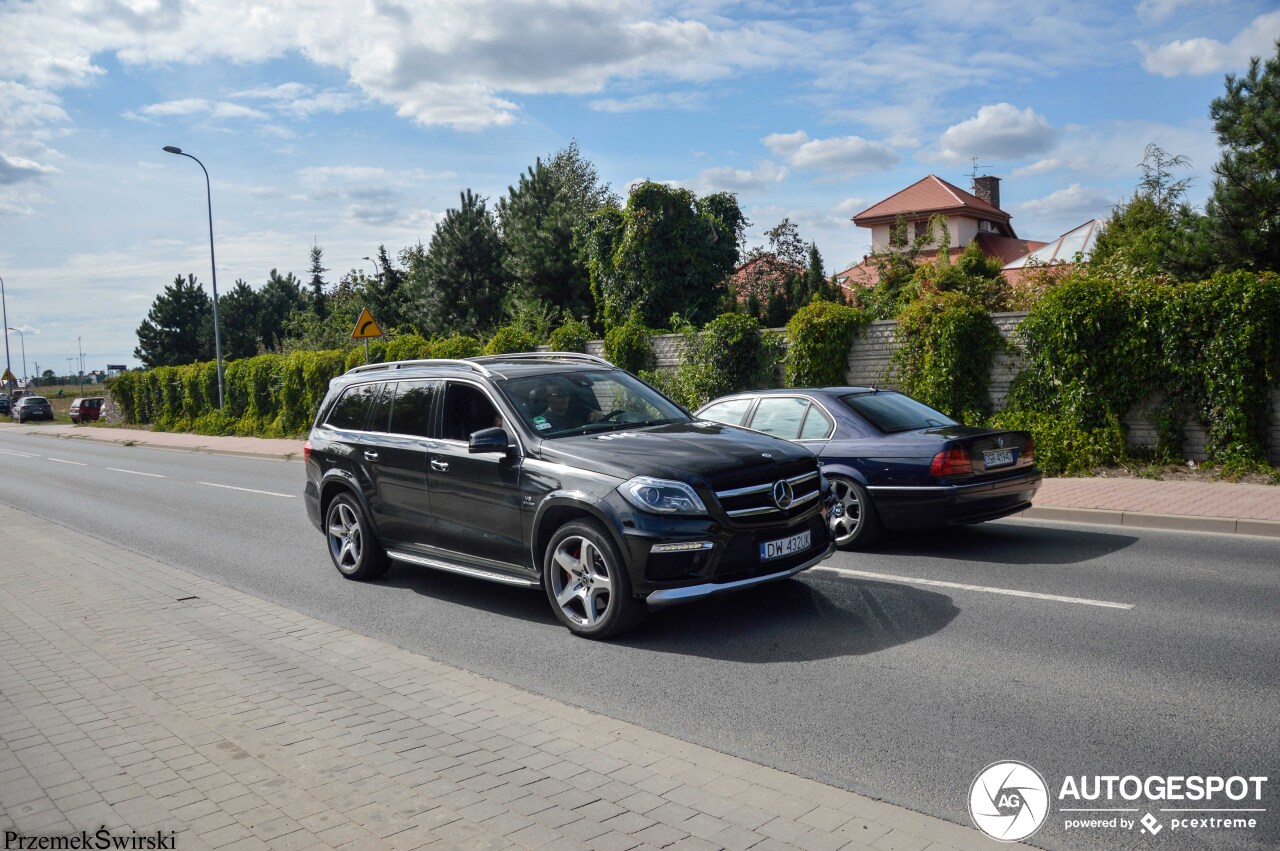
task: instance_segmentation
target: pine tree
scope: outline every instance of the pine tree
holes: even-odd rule
[[[238,279],[230,291],[219,298],[219,316],[223,332],[222,337],[223,353],[225,360],[233,360],[257,355],[260,340],[259,331],[261,326],[262,298],[246,281]]]
[[[565,310],[572,316],[589,316],[593,311],[589,275],[575,248],[575,228],[578,222],[573,200],[563,178],[538,160],[498,204],[497,215],[506,251],[505,258],[506,271],[518,295],[523,299],[537,300]]]
[[[189,274],[185,279],[179,274],[154,301],[150,311],[137,330],[138,343],[133,355],[148,369],[158,366],[187,364],[213,358],[212,315],[212,303],[194,275]]]
[[[325,289],[326,283],[323,278],[323,274],[329,270],[322,265],[322,256],[323,252],[320,246],[313,244],[310,250],[310,275],[311,303],[312,309],[317,316],[322,319],[327,316],[327,309]]]
[[[291,272],[282,277],[276,269],[272,269],[267,282],[260,292],[261,305],[257,330],[263,346],[268,350],[277,350],[284,339],[287,324],[293,312],[306,310],[309,304],[301,283]]]
[[[1252,59],[1248,72],[1242,77],[1226,76],[1226,93],[1212,102],[1210,112],[1222,151],[1221,158],[1213,169],[1215,176],[1213,191],[1206,208],[1210,235],[1223,268],[1280,271],[1280,41],[1276,41],[1277,53],[1263,64],[1258,57]]]
[[[412,318],[423,333],[429,336],[458,333],[474,335],[488,330],[497,324],[502,314],[503,301],[509,290],[504,261],[504,249],[493,214],[486,206],[485,200],[468,190],[460,195],[460,208],[448,210],[436,227],[427,250],[408,255],[410,265],[407,284],[412,295]]]

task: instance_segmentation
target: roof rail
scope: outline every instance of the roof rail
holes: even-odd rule
[[[443,359],[420,359],[361,365],[348,370],[345,374],[350,374],[381,369],[399,369],[409,367],[460,367],[467,368],[486,376],[492,375],[485,367],[471,360]]]
[[[613,367],[615,365],[597,356],[584,353],[572,352],[549,352],[530,352],[483,356],[473,359],[478,362],[487,363],[526,360],[572,360],[583,361]]]

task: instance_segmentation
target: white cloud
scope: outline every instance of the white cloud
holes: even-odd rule
[[[1116,200],[1112,194],[1100,189],[1086,187],[1077,182],[1044,197],[1023,202],[1016,205],[1016,209],[1041,218],[1052,219],[1068,218],[1075,216],[1083,220],[1090,217],[1105,217]]]
[[[319,113],[341,113],[360,108],[362,100],[353,92],[336,89],[317,90],[305,84],[290,82],[264,89],[254,89],[233,93],[231,97],[268,101],[273,109],[298,117],[305,117]]]
[[[981,107],[975,116],[947,129],[940,138],[938,155],[943,161],[951,163],[966,163],[974,156],[1008,160],[1016,160],[1049,150],[1054,143],[1055,131],[1045,118],[1029,107],[1022,111],[1008,102]]]
[[[39,178],[47,174],[56,173],[57,169],[50,166],[46,166],[28,159],[8,155],[0,151],[0,185],[8,185]]]
[[[1085,171],[1093,168],[1093,162],[1087,158],[1078,156],[1067,159],[1052,157],[1040,160],[1030,165],[1015,169],[1011,173],[1011,178],[1020,178],[1066,170]]]
[[[672,92],[668,93],[650,93],[622,99],[609,98],[593,100],[587,105],[594,111],[617,113],[640,111],[676,109],[681,110],[690,110],[698,108],[706,102],[706,96],[700,92]]]
[[[1207,5],[1220,5],[1223,0],[1141,0],[1136,9],[1138,16],[1145,21],[1154,22],[1161,22],[1174,12],[1184,7],[1192,6],[1202,8]]]
[[[863,197],[851,197],[845,199],[840,202],[833,208],[833,212],[839,217],[843,219],[849,218],[869,206]]]
[[[1143,66],[1147,71],[1167,77],[1210,74],[1239,69],[1247,65],[1250,58],[1255,56],[1268,57],[1273,53],[1275,40],[1280,36],[1280,10],[1256,18],[1230,41],[1225,43],[1217,40],[1203,37],[1170,42],[1158,47],[1152,47],[1143,42],[1136,43],[1143,55]]]
[[[739,192],[765,191],[770,185],[781,181],[788,175],[788,170],[771,161],[765,160],[757,164],[756,168],[747,170],[728,167],[720,167],[703,170],[697,178],[696,183],[699,193],[722,191]]]
[[[786,61],[805,33],[772,20],[740,25],[725,17],[707,14],[707,22],[680,18],[663,4],[629,3],[618,0],[565,0],[551,5],[515,0],[462,4],[447,0],[353,3],[343,0],[283,0],[271,4],[208,0],[197,3],[158,0],[141,9],[117,0],[45,0],[0,6],[0,30],[6,34],[6,50],[0,56],[0,76],[49,90],[87,83],[106,73],[96,58],[111,55],[126,65],[196,64],[212,60],[257,64],[293,54],[341,72],[367,97],[390,105],[415,123],[473,129],[512,123],[521,106],[511,96],[539,94],[584,94],[602,91],[609,82],[657,80],[703,81],[726,76],[741,68],[764,68]],[[307,93],[278,91],[300,113],[354,108],[356,101],[344,92]]]
[[[893,166],[900,158],[894,149],[883,143],[871,141],[857,136],[834,137],[827,139],[810,139],[805,131],[796,131],[792,133],[774,133],[762,139],[763,144],[776,154],[784,157],[792,167],[818,170],[833,175],[848,176],[884,170]]]
[[[206,115],[219,119],[237,119],[268,120],[269,116],[261,111],[230,102],[209,100],[200,98],[187,98],[178,100],[152,104],[144,107],[136,113],[126,113],[128,117],[143,119],[182,116]]]

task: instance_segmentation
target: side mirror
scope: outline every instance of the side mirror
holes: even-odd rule
[[[480,430],[470,434],[468,450],[470,454],[489,453],[504,453],[508,450],[509,439],[504,429],[500,427],[493,427]]]

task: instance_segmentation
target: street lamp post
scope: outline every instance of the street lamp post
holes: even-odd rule
[[[29,380],[29,376],[27,373],[25,358],[25,334],[19,329],[6,326],[7,330],[16,332],[20,334],[20,338],[23,362],[23,367],[24,379]]]
[[[3,323],[7,329],[7,301],[5,297],[3,277],[0,277],[0,312],[3,316]],[[7,331],[5,337],[6,361],[6,372],[11,373],[10,354]]]
[[[163,150],[171,154],[180,155],[193,159],[199,164],[206,177],[206,182],[212,276],[212,295],[216,366],[218,389],[218,398],[219,410],[223,410],[224,394],[224,386],[222,356],[218,310],[218,298],[216,284],[216,262],[214,258],[214,250],[213,229],[211,205],[211,188],[207,170],[199,159],[175,146],[164,146]]]

